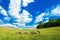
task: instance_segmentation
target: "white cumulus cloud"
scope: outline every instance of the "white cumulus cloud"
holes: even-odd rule
[[[3,26],[12,28],[12,27],[16,28],[18,27],[12,24],[8,23],[6,24],[1,24],[0,26]]]
[[[26,25],[26,23],[30,23],[32,20],[32,15],[27,11],[25,10],[24,9],[22,13],[18,13],[22,10],[21,6],[24,5],[22,6],[28,6],[28,3],[34,2],[34,0],[22,0],[23,2],[22,1],[22,5],[21,4],[21,0],[14,0],[10,0],[10,3],[8,9],[9,7],[8,14],[7,13],[6,9],[5,11],[0,5],[0,13],[1,13],[7,17],[4,17],[4,20],[10,21],[11,17],[12,18],[14,19],[11,25],[10,23],[3,24],[3,26],[8,26],[17,27],[15,26],[20,27],[25,27]],[[6,16],[9,14],[11,16]],[[2,26],[2,25],[1,24],[1,26]]]
[[[0,6],[0,13],[5,16],[9,16],[8,15],[4,8]]]
[[[30,13],[25,10],[24,9],[22,14],[19,15],[21,16],[20,19],[14,20],[16,22],[13,22],[14,25],[18,25],[20,27],[25,27],[26,25],[24,24],[31,22],[32,20],[32,15],[28,14]]]
[[[17,20],[14,20],[13,24],[18,26],[22,26],[20,24],[24,25],[22,23],[23,21],[20,14],[19,13],[21,10],[21,0],[10,0],[9,8],[9,12],[8,10],[10,16],[14,18],[15,19]],[[18,20],[20,21],[17,21]],[[16,23],[15,24],[15,22],[16,22]]]
[[[9,17],[4,17],[4,20],[9,21],[10,21],[11,18]]]
[[[37,23],[41,21],[43,21],[44,18],[43,17],[47,14],[45,13],[41,13],[41,14],[37,16],[35,22]]]
[[[10,16],[14,18],[20,18],[19,11],[21,10],[20,5],[21,7],[21,1],[19,0],[10,0],[9,8],[9,12],[8,10]]]
[[[25,27],[25,24],[31,22],[32,20],[32,16],[28,11],[24,10],[23,11],[22,13],[18,13],[21,11],[21,0],[10,0],[9,8],[9,12],[8,10],[10,16],[14,18],[15,19],[17,20],[14,20],[13,24],[18,26],[19,27]],[[29,3],[33,1],[31,0],[32,1],[28,0],[30,1],[26,0],[22,3],[29,1],[27,2]]]
[[[24,10],[23,11],[22,16],[24,20],[25,23],[28,23],[32,21],[32,16],[28,11]]]
[[[27,4],[35,1],[33,0],[21,0],[23,1],[23,6],[25,7],[29,5]]]
[[[60,5],[58,5],[53,9],[51,10],[51,14],[56,16],[60,16]]]

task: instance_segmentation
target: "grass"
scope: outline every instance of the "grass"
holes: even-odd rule
[[[36,31],[38,30],[36,29],[25,29],[27,30],[23,29],[25,30],[14,28],[12,28],[0,27],[0,40],[60,40],[60,27],[54,27],[50,28],[38,29],[40,31],[40,33],[36,32]],[[20,34],[17,32],[28,32],[28,34]],[[31,34],[32,31],[37,33],[35,34]]]

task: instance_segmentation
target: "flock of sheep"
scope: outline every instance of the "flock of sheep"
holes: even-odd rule
[[[32,34],[36,34],[41,32],[38,30],[35,32],[36,31],[29,32]],[[30,34],[27,32],[17,32],[20,34]]]

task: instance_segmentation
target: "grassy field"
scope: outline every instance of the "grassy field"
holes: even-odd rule
[[[37,31],[37,29],[22,29],[24,30],[15,28],[10,28],[0,27],[0,40],[60,40],[60,27],[54,27],[50,28],[38,29],[40,32],[39,34]],[[23,33],[21,34],[18,32],[27,32],[27,34]],[[37,32],[34,34],[30,33],[32,32]]]

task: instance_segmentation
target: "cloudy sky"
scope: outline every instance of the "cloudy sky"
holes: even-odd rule
[[[0,26],[14,27],[17,28],[35,28],[41,20],[43,22],[48,22],[50,18],[51,19],[56,19],[60,18],[60,0],[0,0]]]

